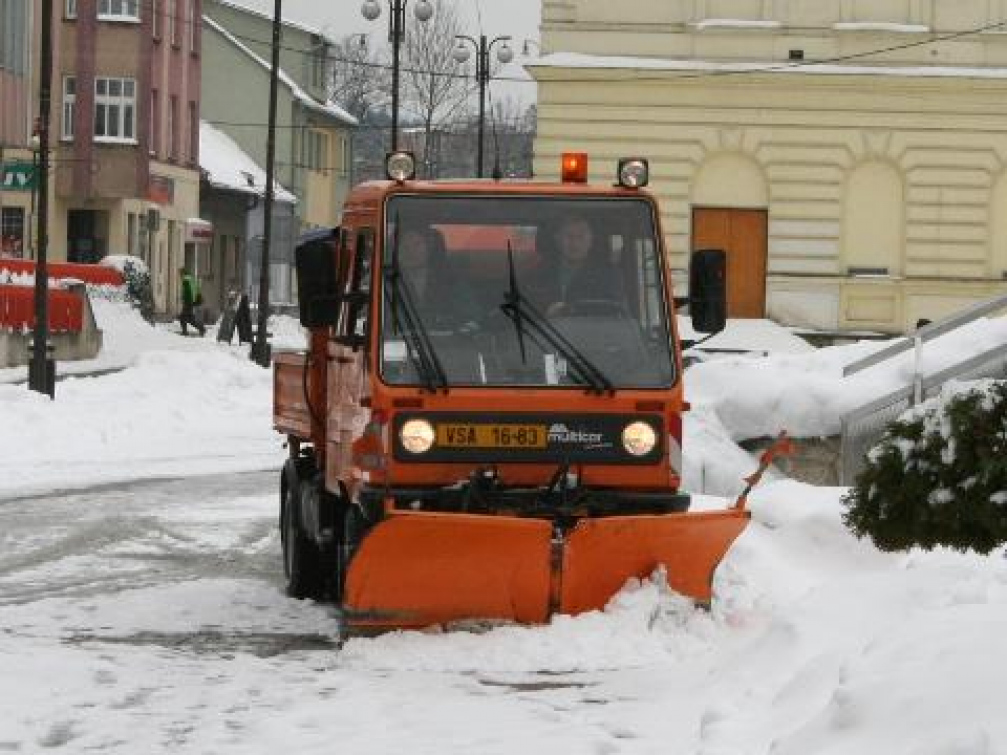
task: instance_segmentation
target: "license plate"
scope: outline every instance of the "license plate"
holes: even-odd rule
[[[547,429],[545,425],[527,424],[490,424],[446,423],[437,425],[437,446],[451,448],[496,448],[545,449],[547,444]]]

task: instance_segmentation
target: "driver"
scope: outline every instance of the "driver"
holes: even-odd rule
[[[554,253],[544,258],[537,297],[548,315],[561,315],[569,312],[572,306],[579,302],[591,300],[620,300],[618,270],[611,262],[601,245],[595,243],[595,234],[589,221],[582,215],[574,214],[565,218],[556,229]]]

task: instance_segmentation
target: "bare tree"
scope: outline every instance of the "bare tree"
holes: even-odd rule
[[[329,59],[328,90],[329,98],[357,119],[358,125],[352,132],[352,157],[350,181],[352,185],[363,180],[383,177],[384,140],[388,121],[387,109],[390,98],[390,75],[389,52],[383,44],[372,44],[368,36],[360,34],[346,36],[332,48]]]
[[[409,19],[402,51],[405,103],[421,126],[423,133],[421,140],[412,140],[421,148],[420,163],[426,176],[435,177],[438,172],[440,133],[447,131],[462,112],[474,84],[463,68],[457,64],[452,55],[456,44],[455,36],[462,32],[457,10],[453,2],[442,0],[436,2],[433,17],[423,23],[413,18]]]
[[[390,84],[390,76],[387,50],[383,47],[370,44],[366,35],[355,34],[343,38],[330,51],[328,99],[335,102],[352,115],[362,124],[368,121],[371,110],[387,101]]]

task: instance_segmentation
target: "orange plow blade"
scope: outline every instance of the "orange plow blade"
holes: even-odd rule
[[[420,627],[466,619],[504,619],[537,624],[548,619],[551,576],[550,551],[552,524],[545,520],[459,514],[398,512],[377,525],[364,539],[350,566],[344,593],[344,607],[349,625],[358,628]]]
[[[665,566],[671,589],[707,604],[712,598],[712,578],[716,568],[734,541],[745,528],[750,518],[749,511],[731,509],[724,511],[586,519],[579,521],[566,540],[559,605],[560,612],[572,614],[604,607],[610,598],[623,587],[628,578],[646,578],[659,566]]]

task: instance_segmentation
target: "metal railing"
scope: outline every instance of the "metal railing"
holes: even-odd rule
[[[913,382],[909,385],[875,400],[845,415],[841,420],[842,454],[841,485],[850,485],[863,466],[867,452],[880,440],[888,424],[914,405],[939,393],[942,385],[951,380],[971,380],[1007,377],[1007,342],[925,377],[921,373],[921,350],[924,343],[988,314],[1007,308],[1007,294],[970,307],[943,320],[922,327],[912,335],[900,340],[881,350],[846,366],[843,373],[844,377],[881,363],[912,349],[916,351]]]
[[[917,330],[911,335],[894,342],[889,346],[845,366],[843,372],[844,377],[866,369],[907,351],[921,344],[941,336],[961,326],[988,314],[1007,308],[1007,293],[989,300],[981,302],[939,321],[931,323]]]

